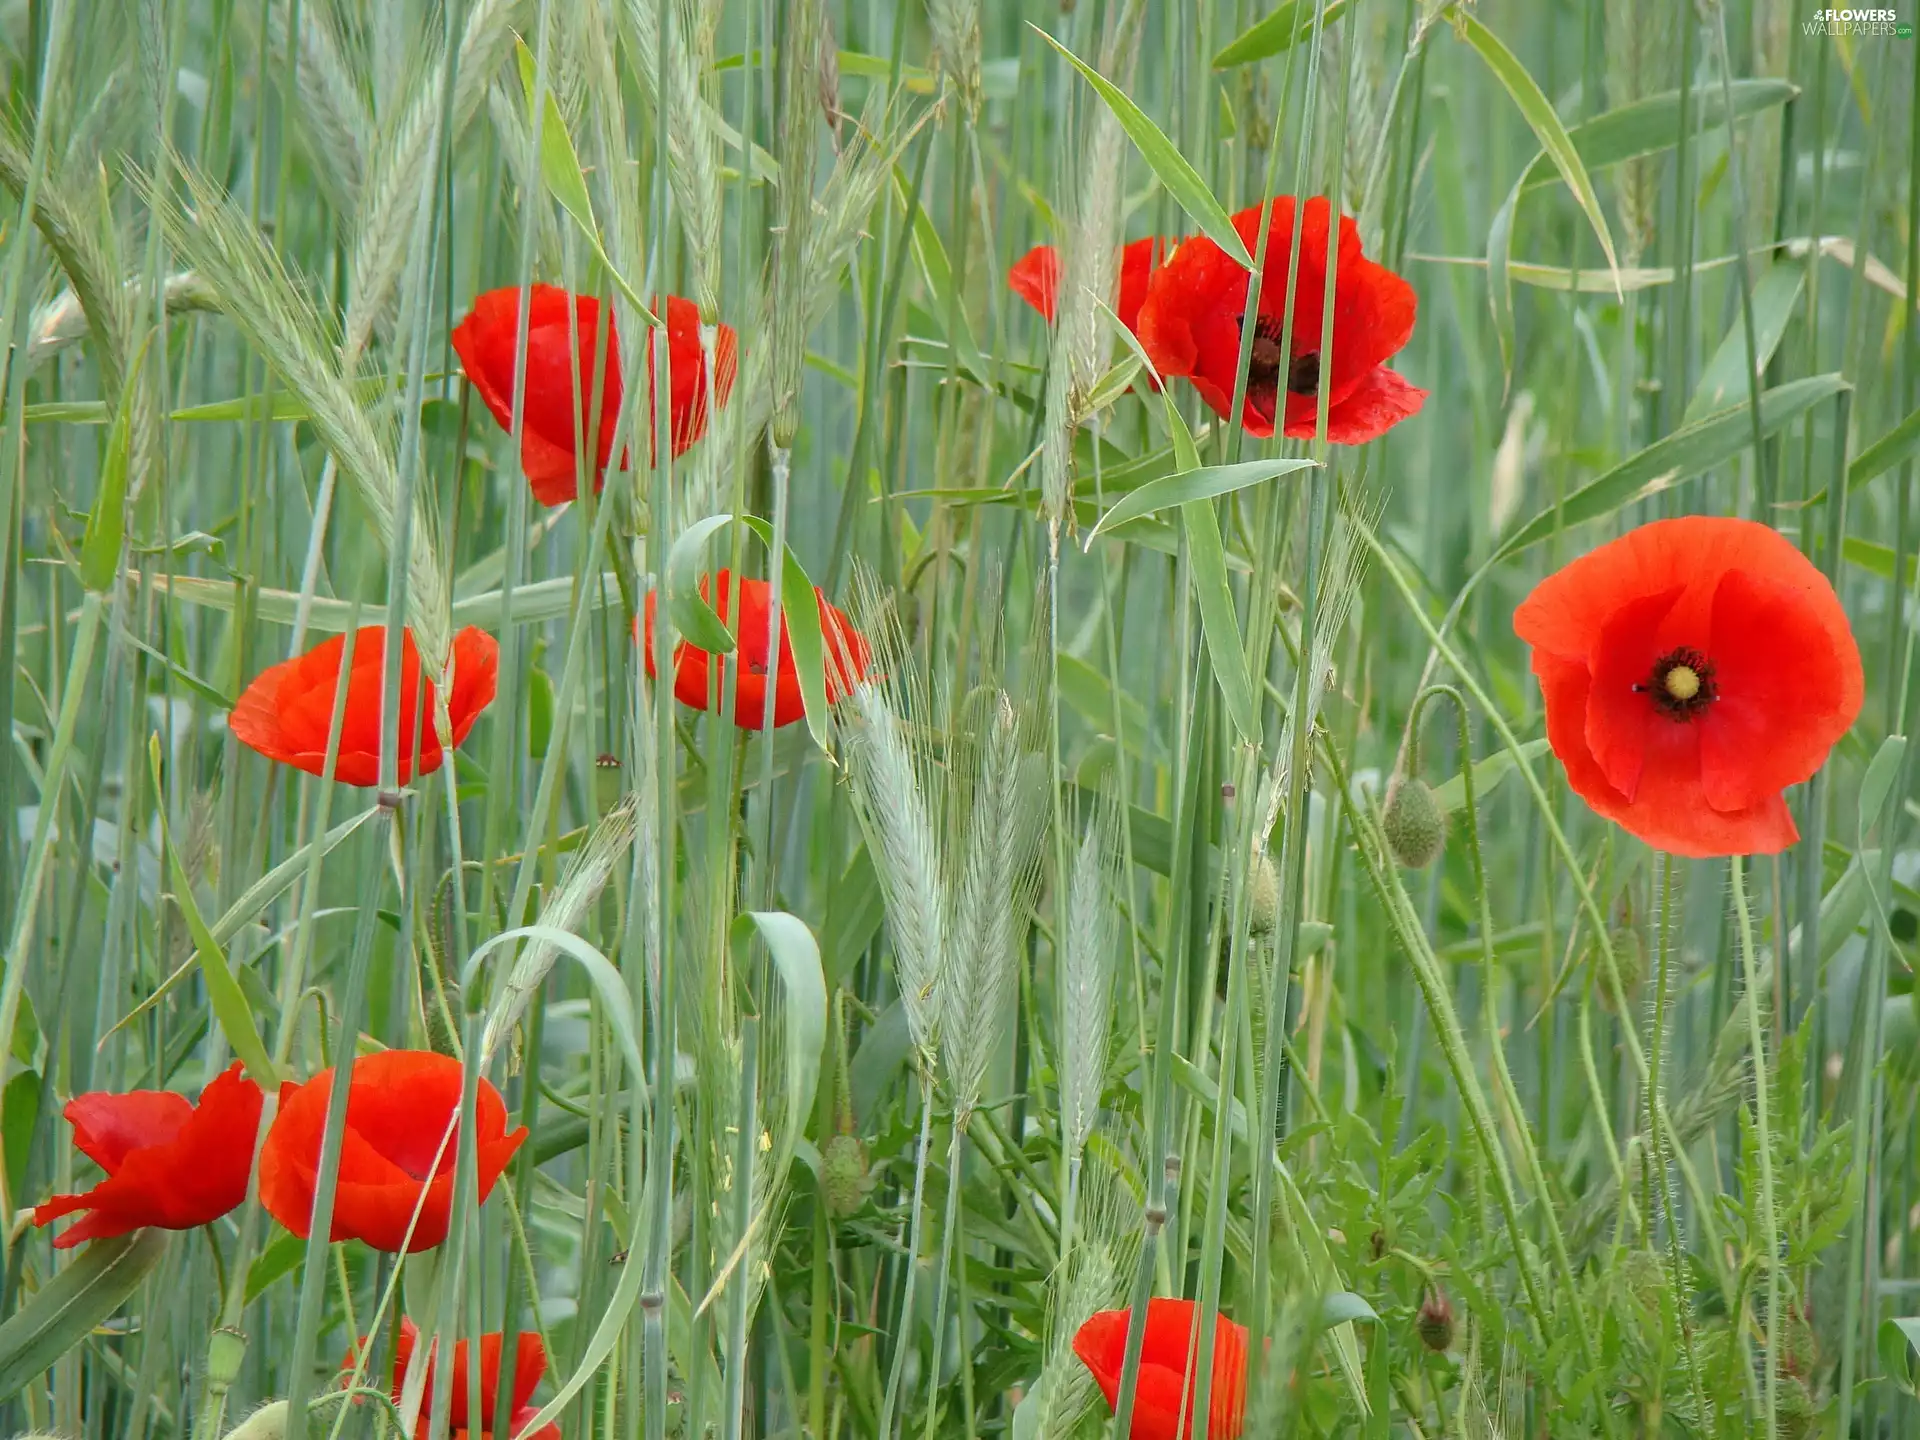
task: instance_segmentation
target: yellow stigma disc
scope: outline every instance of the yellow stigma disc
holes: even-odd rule
[[[1701,677],[1692,667],[1685,665],[1676,665],[1667,672],[1664,682],[1665,689],[1673,699],[1683,702],[1691,700],[1697,696],[1701,688]]]

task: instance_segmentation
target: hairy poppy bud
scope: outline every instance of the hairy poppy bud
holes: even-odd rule
[[[831,1214],[843,1219],[860,1209],[874,1184],[863,1143],[852,1134],[835,1134],[823,1147],[819,1187]]]
[[[1428,1290],[1416,1320],[1416,1326],[1420,1340],[1429,1350],[1438,1353],[1446,1351],[1452,1343],[1455,1326],[1453,1309],[1443,1289],[1436,1285]]]
[[[1445,838],[1445,817],[1430,787],[1420,778],[1402,774],[1395,776],[1388,788],[1382,822],[1385,838],[1396,861],[1407,868],[1422,869],[1432,863],[1442,851]]]
[[[1270,852],[1262,851],[1257,857],[1248,874],[1249,929],[1254,936],[1263,937],[1271,934],[1277,923],[1280,900],[1280,889],[1277,867]]]

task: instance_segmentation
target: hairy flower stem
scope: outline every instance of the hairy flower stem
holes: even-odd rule
[[[1671,1303],[1676,1310],[1697,1425],[1705,1425],[1707,1412],[1695,1348],[1693,1316],[1685,1281],[1679,1218],[1673,1199],[1669,1155],[1679,1144],[1665,1118],[1661,1089],[1662,1060],[1666,1047],[1671,981],[1670,969],[1675,892],[1673,855],[1664,852],[1661,857],[1661,895],[1655,1000],[1649,1059],[1650,1077],[1646,1100],[1652,1169],[1658,1177],[1659,1214],[1664,1216],[1667,1229],[1666,1259]],[[1654,1216],[1650,1210],[1648,1221],[1650,1242]]]
[[[1760,1183],[1758,1215],[1765,1258],[1767,1297],[1764,1342],[1766,1368],[1763,1387],[1763,1436],[1770,1440],[1776,1436],[1779,1374],[1779,1238],[1774,1196],[1768,1090],[1763,1023],[1760,1008],[1760,985],[1754,954],[1753,926],[1745,879],[1745,857],[1736,855],[1730,859],[1731,888],[1736,914],[1754,1078],[1754,1120]]]

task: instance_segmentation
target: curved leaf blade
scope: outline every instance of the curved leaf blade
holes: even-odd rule
[[[1312,36],[1318,7],[1317,0],[1284,0],[1272,12],[1248,28],[1215,55],[1211,67],[1217,70],[1252,63],[1282,53]],[[1332,26],[1349,8],[1350,0],[1326,0],[1322,26]]]
[[[1253,260],[1223,207],[1195,169],[1152,120],[1118,88],[1037,25],[1035,31],[1085,77],[1106,104],[1169,193],[1205,235],[1209,237],[1246,270],[1252,271]]]
[[[1471,15],[1456,12],[1457,32],[1473,47],[1504,86],[1589,220],[1618,286],[1619,265],[1610,230],[1581,157],[1560,118],[1523,65],[1497,36]]]
[[[1102,532],[1158,510],[1195,501],[1206,500],[1318,465],[1314,460],[1273,458],[1227,465],[1205,466],[1163,477],[1132,490],[1117,501],[1089,532],[1088,544]]]
[[[729,513],[704,517],[686,528],[676,539],[668,557],[666,580],[667,599],[676,631],[696,646],[712,654],[730,654],[735,647],[735,638],[699,590],[700,571],[705,559],[705,542],[734,518]]]
[[[1609,515],[1627,504],[1650,495],[1732,458],[1752,442],[1750,410],[1745,404],[1733,406],[1676,431],[1630,457],[1561,502],[1534,515],[1501,543],[1482,571],[1562,530]],[[1765,393],[1760,401],[1762,435],[1775,431],[1848,385],[1838,372],[1791,381]]]

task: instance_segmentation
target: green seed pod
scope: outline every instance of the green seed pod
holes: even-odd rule
[[[1439,856],[1444,846],[1446,821],[1432,790],[1423,779],[1402,774],[1395,776],[1388,788],[1382,822],[1383,830],[1391,852],[1398,863],[1410,869],[1424,869]]]
[[[1280,900],[1280,888],[1277,867],[1271,854],[1263,850],[1256,858],[1247,876],[1250,933],[1257,937],[1264,937],[1272,933],[1277,923]]]
[[[820,1176],[820,1189],[831,1214],[838,1218],[845,1218],[860,1209],[874,1185],[864,1145],[860,1139],[850,1134],[836,1134],[823,1146]]]
[[[208,1348],[206,1377],[210,1388],[223,1392],[231,1388],[237,1378],[247,1347],[246,1337],[238,1330],[223,1326],[211,1335]]]
[[[1452,1343],[1455,1327],[1454,1311],[1443,1289],[1436,1285],[1428,1290],[1416,1319],[1416,1328],[1422,1344],[1431,1351],[1438,1353],[1446,1351]]]

